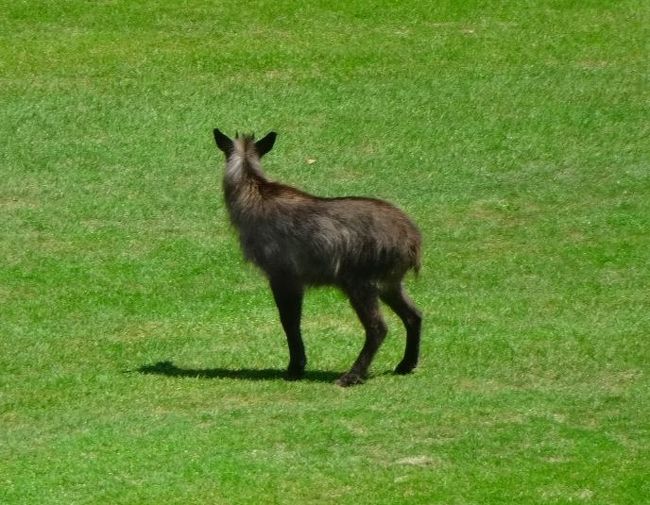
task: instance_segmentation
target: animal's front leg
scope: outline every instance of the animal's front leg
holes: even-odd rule
[[[292,380],[299,379],[304,375],[304,371],[307,361],[300,328],[301,313],[304,290],[302,286],[298,283],[286,278],[273,278],[270,283],[275,302],[278,308],[280,318],[287,340],[290,358],[287,370],[287,379]]]

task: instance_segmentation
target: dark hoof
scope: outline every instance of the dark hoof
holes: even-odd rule
[[[305,373],[303,368],[297,369],[289,368],[285,373],[285,379],[289,381],[294,381],[299,380],[303,378]]]
[[[364,380],[360,375],[353,373],[346,373],[336,380],[335,384],[342,387],[347,387],[358,384],[363,384]]]
[[[408,363],[402,362],[400,363],[399,363],[394,372],[395,374],[400,375],[405,375],[411,373],[414,369],[416,367],[417,363]]]

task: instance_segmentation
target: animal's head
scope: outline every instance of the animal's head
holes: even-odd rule
[[[224,153],[228,160],[235,150],[240,150],[245,154],[251,147],[260,159],[262,157],[271,150],[275,142],[277,134],[273,131],[268,133],[267,135],[258,141],[255,141],[253,135],[240,137],[236,134],[234,141],[224,134],[218,129],[214,129],[213,133],[217,147]]]

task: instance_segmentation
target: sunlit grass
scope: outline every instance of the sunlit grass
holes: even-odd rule
[[[0,502],[9,504],[266,503],[642,503],[648,490],[648,306],[650,196],[647,107],[647,6],[634,2],[398,2],[249,2],[218,5],[192,0],[181,4],[149,2],[5,2],[0,10],[0,332]],[[222,159],[210,136],[214,126],[226,132],[276,130],[280,137],[264,164],[270,176],[322,195],[369,195],[390,199],[408,212],[421,227],[425,242],[424,269],[407,287],[425,315],[421,367],[411,376],[395,377],[390,372],[403,354],[403,329],[395,316],[386,314],[391,332],[365,385],[343,391],[331,381],[350,366],[362,343],[362,330],[343,296],[327,288],[306,294],[304,327],[309,363],[305,382],[282,381],[288,353],[268,288],[259,273],[243,262],[221,200]]]

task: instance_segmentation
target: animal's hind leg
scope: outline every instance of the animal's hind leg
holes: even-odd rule
[[[361,383],[367,375],[368,369],[387,332],[387,328],[379,308],[377,289],[370,287],[345,289],[345,291],[365,330],[365,343],[358,357],[349,371],[343,375],[336,381],[339,386],[346,386]]]
[[[405,292],[401,283],[384,288],[379,297],[400,317],[406,329],[406,344],[404,357],[395,369],[395,373],[400,374],[405,374],[409,373],[417,366],[419,355],[422,315]]]
[[[298,283],[292,282],[287,279],[271,279],[271,287],[279,313],[281,322],[286,335],[289,351],[290,358],[287,370],[287,379],[300,379],[303,375],[307,360],[301,334],[300,325],[303,295],[303,287]]]

